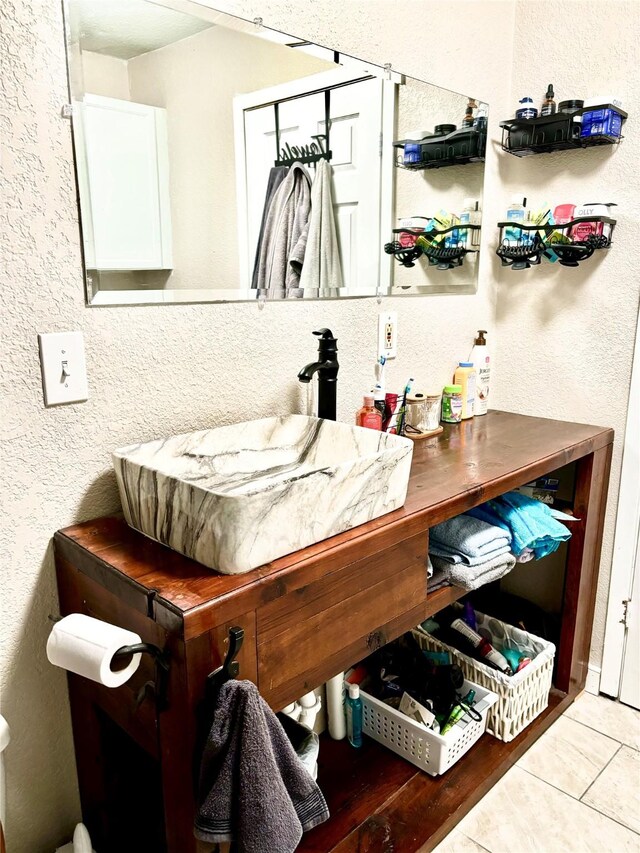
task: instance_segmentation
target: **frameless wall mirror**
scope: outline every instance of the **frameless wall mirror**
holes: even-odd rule
[[[471,292],[476,287],[487,107],[480,102],[290,36],[186,0],[64,0],[73,134],[88,305],[367,297],[386,293]]]

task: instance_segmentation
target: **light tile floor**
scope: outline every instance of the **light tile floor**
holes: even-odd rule
[[[640,853],[640,712],[606,698],[585,693],[565,713],[504,776],[441,843],[433,853],[591,853]]]

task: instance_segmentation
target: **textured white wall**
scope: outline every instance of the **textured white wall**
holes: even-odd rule
[[[43,648],[50,628],[46,616],[57,608],[50,538],[57,528],[116,510],[118,503],[109,450],[130,441],[295,409],[301,403],[295,373],[315,353],[311,329],[328,324],[339,338],[341,364],[339,417],[350,420],[363,390],[369,386],[375,350],[377,304],[373,300],[338,303],[268,304],[263,312],[248,304],[86,309],[84,303],[69,126],[58,114],[66,95],[62,24],[57,0],[24,0],[1,5],[0,118],[4,196],[1,214],[3,309],[1,317],[3,522],[0,559],[3,592],[1,654],[3,711],[14,734],[8,751],[9,841],[12,853],[46,853],[69,834],[79,812],[64,675],[47,664]],[[637,286],[631,274],[633,257],[624,253],[632,229],[628,219],[609,258],[584,276],[547,274],[514,287],[492,262],[493,233],[485,227],[477,295],[384,299],[383,308],[399,311],[400,353],[389,380],[401,383],[410,372],[424,384],[446,380],[457,357],[467,354],[475,328],[494,328],[495,282],[499,285],[498,323],[503,336],[497,362],[496,402],[508,408],[619,425],[623,418]],[[422,0],[425,27],[406,26],[406,3],[393,0],[328,0],[314,7],[285,0],[227,2],[215,4],[250,19],[258,15],[273,26],[366,58],[462,92],[469,90],[490,103],[493,136],[499,117],[511,115],[510,78],[514,6],[510,0],[456,2],[442,15],[442,1]],[[36,332],[82,329],[86,342],[91,398],[87,403],[48,410],[43,409]],[[558,29],[553,18],[523,9],[530,19],[528,33],[518,30],[518,44],[564,32],[565,38],[555,51],[539,50],[541,63],[552,57],[577,79],[595,77],[586,44],[576,42],[569,55],[565,36],[587,16],[596,43],[605,17],[591,4],[571,0],[581,11]],[[597,151],[582,159],[581,178],[592,181],[588,189],[619,196],[622,221],[633,210],[628,171],[636,144],[630,136],[616,154],[615,167]],[[509,169],[527,168],[528,182],[538,186],[540,173],[532,165],[500,159],[489,145],[484,222],[496,222],[510,193],[500,186]],[[630,37],[616,25],[606,57],[623,75],[633,69]],[[538,158],[540,169],[571,173],[572,165]],[[531,78],[540,91],[550,75],[545,68]],[[554,370],[564,379],[550,395],[546,390]],[[528,72],[538,59],[531,43]],[[593,340],[601,324],[609,339]],[[558,91],[571,87],[555,75]],[[560,343],[570,333],[572,344]]]
[[[636,253],[640,231],[640,184],[637,165],[640,159],[638,45],[640,38],[640,7],[637,2],[601,2],[597,0],[518,0],[513,50],[510,115],[521,97],[529,94],[538,102],[552,80],[558,100],[613,94],[620,96],[629,116],[622,145],[519,159],[508,155],[500,158],[500,184],[485,187],[485,194],[501,200],[501,220],[514,192],[549,204],[596,202],[617,202],[614,217],[618,217],[613,248],[575,269],[546,265],[520,272],[502,269],[493,255],[491,274],[497,285],[496,368],[491,400],[497,408],[615,427],[616,437],[592,644],[591,665],[598,667],[601,660],[620,469],[640,289]]]
[[[127,61],[122,59],[89,51],[81,51],[74,46],[72,56],[77,58],[78,69],[76,79],[82,79],[82,83],[78,91],[73,90],[73,96],[79,101],[84,92],[123,100],[130,100],[130,92],[128,66]]]

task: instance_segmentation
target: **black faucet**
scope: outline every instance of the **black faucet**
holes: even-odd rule
[[[317,417],[336,421],[337,379],[339,364],[337,358],[337,340],[329,329],[323,328],[312,333],[319,337],[318,356],[318,361],[306,365],[298,374],[299,382],[309,383],[317,370],[318,373],[318,406]]]

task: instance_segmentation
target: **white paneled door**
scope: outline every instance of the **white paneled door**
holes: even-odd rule
[[[623,450],[622,470],[618,503],[613,560],[610,585],[605,640],[600,685],[601,691],[640,710],[640,315],[636,333],[636,341]]]
[[[385,150],[391,151],[393,112],[388,102],[395,94],[394,84],[374,77],[332,89],[330,95],[330,122],[329,143],[332,154],[334,215],[336,221],[346,295],[370,294],[380,280],[389,274],[388,260],[383,251],[383,242],[390,225],[390,207],[388,200],[392,195],[393,161],[382,156]],[[236,166],[238,177],[238,203],[241,264],[244,280],[250,280],[259,233],[269,173],[277,157],[274,101],[279,101],[279,148],[308,145],[317,134],[326,134],[324,89],[333,82],[346,80],[344,72],[328,72],[235,98]],[[311,164],[308,168],[313,178],[314,168]]]

